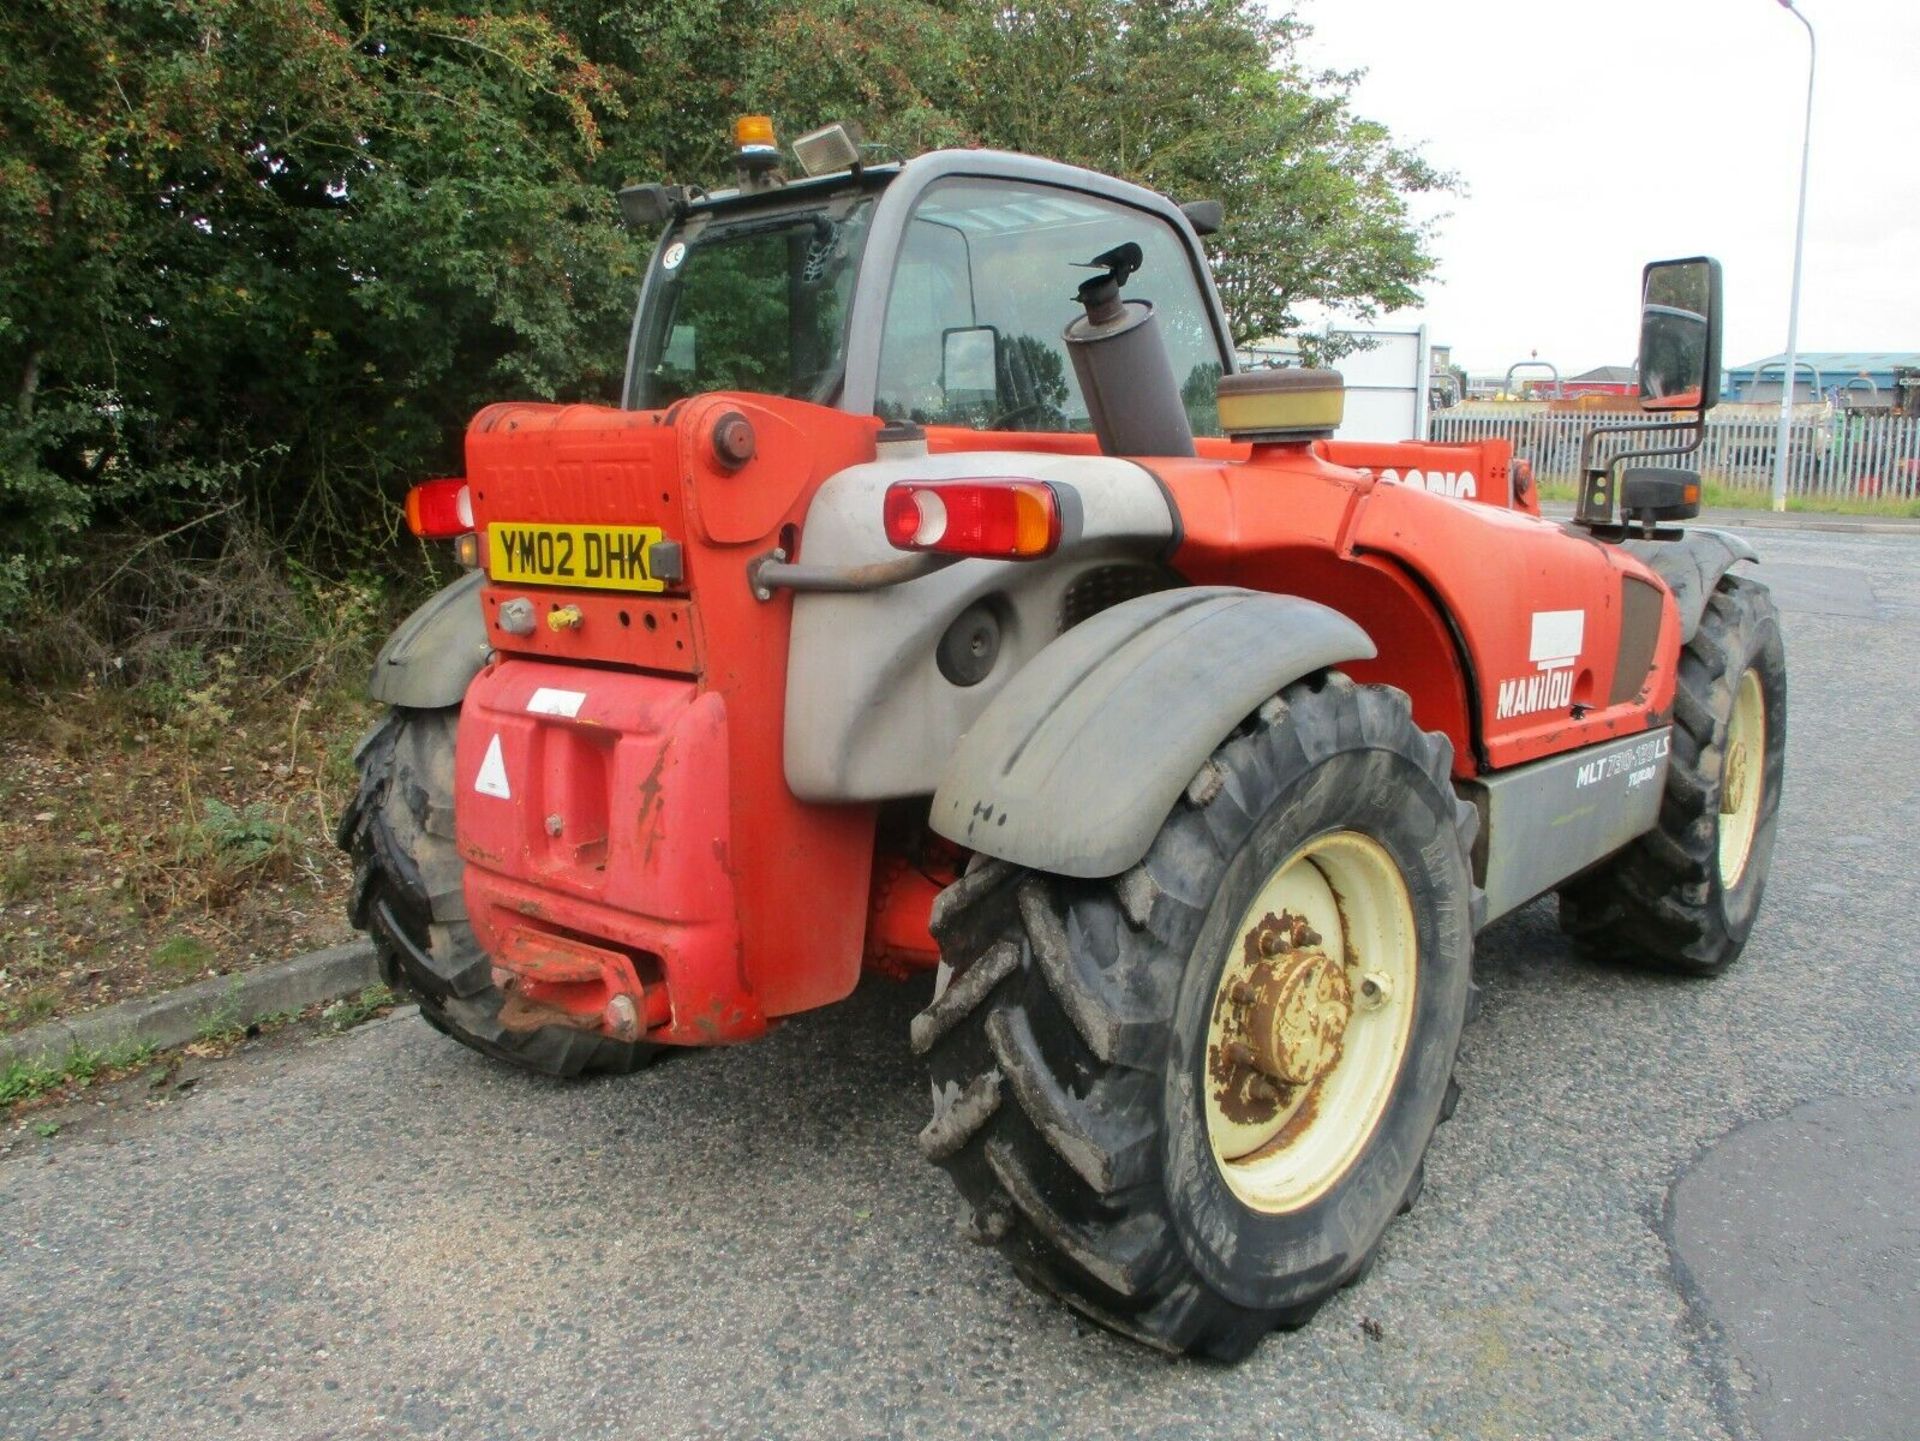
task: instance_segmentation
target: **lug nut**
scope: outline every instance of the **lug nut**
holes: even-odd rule
[[[1245,1006],[1251,1004],[1255,998],[1255,992],[1250,985],[1243,981],[1234,983],[1229,992],[1231,1001],[1236,1005]]]
[[[1269,1079],[1262,1075],[1257,1075],[1248,1084],[1248,1094],[1251,1099],[1262,1102],[1273,1103],[1282,1099],[1281,1092]]]
[[[1362,1004],[1369,1009],[1377,1009],[1391,999],[1392,989],[1392,979],[1383,972],[1369,972],[1362,979],[1359,986],[1359,998]]]
[[[1261,932],[1258,942],[1258,950],[1263,957],[1272,958],[1288,947],[1287,937],[1283,931],[1276,929],[1269,929]]]
[[[1226,1049],[1227,1056],[1236,1064],[1243,1067],[1252,1067],[1256,1058],[1252,1047],[1246,1041],[1236,1040],[1229,1043]]]

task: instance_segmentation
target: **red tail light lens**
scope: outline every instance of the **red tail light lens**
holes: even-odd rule
[[[454,537],[475,530],[470,489],[464,480],[456,478],[427,481],[410,489],[406,501],[406,519],[410,531],[418,537],[440,539]]]
[[[896,548],[986,558],[1019,559],[1044,557],[1057,549],[1061,534],[1060,507],[1052,486],[1034,480],[971,480],[903,482],[890,485],[884,497],[884,522],[888,539]]]

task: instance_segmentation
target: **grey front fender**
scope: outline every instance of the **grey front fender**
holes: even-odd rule
[[[441,708],[460,704],[470,683],[486,662],[490,647],[479,591],[487,577],[477,569],[442,590],[413,612],[389,638],[375,659],[368,687],[371,698],[386,704],[414,708]]]
[[[1055,639],[1012,679],[962,738],[933,798],[931,827],[957,844],[1022,866],[1087,878],[1115,875],[1140,861],[1178,796],[1232,728],[1284,685],[1326,666],[1374,656],[1376,648],[1357,624],[1325,606],[1300,598],[1227,587],[1199,587],[1153,593],[1113,606]]]
[[[1744,540],[1727,532],[1705,528],[1694,528],[1677,541],[1625,541],[1622,547],[1653,569],[1673,592],[1681,619],[1683,644],[1691,641],[1721,576],[1739,561],[1758,562],[1758,553]]]

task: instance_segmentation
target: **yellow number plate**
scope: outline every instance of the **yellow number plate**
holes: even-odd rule
[[[657,527],[493,523],[488,526],[488,571],[495,581],[569,586],[639,592],[664,591],[664,582],[654,577],[651,550],[664,537]]]

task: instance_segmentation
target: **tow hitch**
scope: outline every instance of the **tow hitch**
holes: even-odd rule
[[[559,936],[517,928],[510,931],[495,960],[492,978],[505,997],[498,1019],[507,1030],[529,1032],[550,1024],[603,1033],[621,1042],[636,1042],[646,1031],[671,1019],[669,997],[665,986],[643,987],[630,958],[618,952]]]

